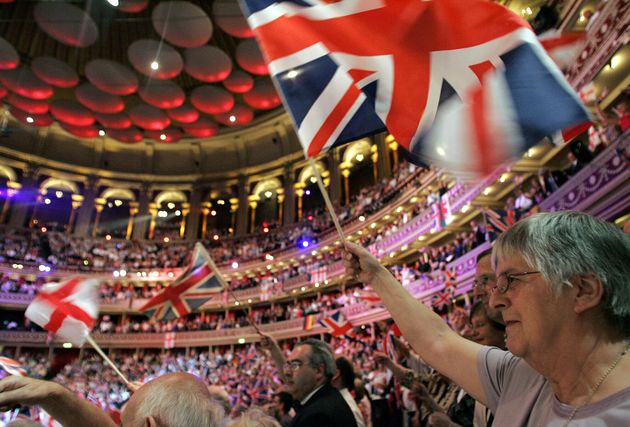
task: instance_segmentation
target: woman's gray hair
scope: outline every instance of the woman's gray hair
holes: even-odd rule
[[[309,360],[311,366],[316,367],[323,364],[325,368],[325,374],[330,380],[336,374],[336,366],[334,358],[334,354],[330,346],[323,341],[312,338],[296,343],[296,346],[308,345],[311,350]]]
[[[626,337],[630,336],[630,287],[628,282],[630,277],[630,236],[626,235],[612,224],[580,212],[558,212],[554,213],[539,213],[518,222],[498,238],[494,246],[492,260],[494,268],[500,260],[510,256],[521,256],[530,268],[539,271],[545,280],[550,283],[555,295],[559,295],[564,285],[572,286],[569,280],[572,276],[592,274],[601,280],[604,288],[602,307],[607,321],[614,330]]]

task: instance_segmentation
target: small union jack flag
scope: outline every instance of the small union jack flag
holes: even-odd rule
[[[178,278],[162,292],[149,300],[139,311],[158,320],[170,320],[184,316],[200,307],[214,295],[222,291],[223,287],[211,265],[210,256],[201,244],[197,242],[193,252],[191,262]]]
[[[353,336],[353,325],[348,321],[344,317],[340,310],[327,317],[318,321],[324,328],[326,328],[331,335],[336,337],[345,336],[343,335]]]
[[[437,308],[441,310],[445,307],[451,306],[452,302],[453,294],[450,289],[444,289],[436,294],[433,298],[432,305]]]
[[[504,210],[486,209],[484,213],[488,222],[493,228],[499,232],[506,232],[513,223],[508,218],[508,214]]]
[[[7,357],[0,357],[0,365],[7,373],[11,375],[22,376],[27,376],[26,370],[22,366],[19,362]]]
[[[457,275],[456,271],[451,269],[452,270],[446,270],[444,276],[445,287],[449,287],[454,286],[457,280]]]

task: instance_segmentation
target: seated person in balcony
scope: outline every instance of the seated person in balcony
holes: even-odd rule
[[[211,398],[205,385],[190,374],[178,373],[164,375],[142,386],[134,393],[121,414],[122,425],[126,427],[178,427],[199,426],[218,427],[222,425],[223,409]],[[110,417],[94,404],[81,399],[68,389],[54,382],[39,380],[27,377],[11,376],[0,381],[0,411],[18,405],[38,405],[64,426],[114,427],[116,425]]]
[[[350,242],[345,243],[347,253],[344,260],[348,273],[364,283],[369,283],[380,296],[406,338],[424,361],[457,383],[477,400],[490,408],[495,415],[494,426],[555,426],[627,425],[630,415],[630,314],[630,262],[630,238],[613,225],[579,212],[560,212],[534,215],[519,222],[499,237],[494,247],[492,259],[497,279],[488,304],[501,312],[506,325],[508,351],[475,343],[453,333],[440,317],[405,291],[368,251]]]

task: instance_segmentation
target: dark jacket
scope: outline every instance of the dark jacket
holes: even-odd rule
[[[354,417],[348,405],[339,392],[329,384],[326,384],[311,397],[303,407],[296,409],[296,415],[289,427],[356,427],[357,425]]]

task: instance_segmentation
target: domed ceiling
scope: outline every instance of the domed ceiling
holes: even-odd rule
[[[188,138],[210,138],[226,128],[241,128],[268,111],[281,109],[281,101],[268,75],[268,71],[253,35],[241,13],[236,0],[194,1],[163,1],[135,0],[49,1],[0,0],[0,96],[14,118],[28,126],[45,127],[57,122],[66,132],[79,138],[92,138],[105,135],[124,143],[135,143],[147,139],[162,143],[173,143]]]

